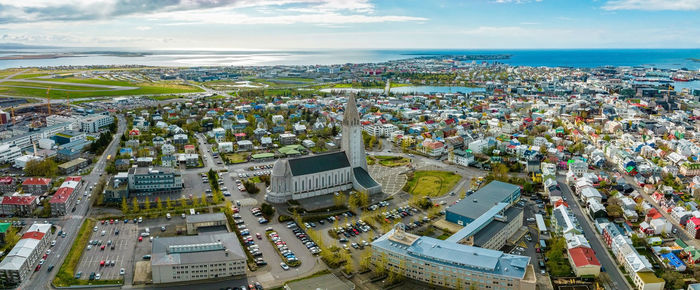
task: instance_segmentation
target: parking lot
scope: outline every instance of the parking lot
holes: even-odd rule
[[[89,279],[91,273],[100,274],[102,280],[114,280],[121,279],[120,269],[124,268],[125,275],[130,277],[133,270],[133,257],[134,245],[137,241],[138,230],[136,225],[132,221],[125,223],[121,220],[116,220],[111,224],[109,220],[105,223],[97,222],[96,226],[96,230],[93,230],[90,238],[93,242],[84,250],[75,273],[81,272],[81,279]],[[107,266],[108,261],[113,261],[114,265]],[[105,265],[101,266],[101,261],[105,261]]]

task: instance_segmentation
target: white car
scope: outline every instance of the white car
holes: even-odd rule
[[[96,280],[100,280],[101,276],[100,272],[99,274],[98,272],[95,277]]]
[[[286,271],[287,270],[289,270],[289,267],[286,263],[282,262],[281,261],[280,265],[282,269]]]
[[[52,240],[50,245],[53,246],[55,246],[57,241],[56,240]]]
[[[120,275],[125,275],[125,269],[123,268],[121,268],[119,272]]]

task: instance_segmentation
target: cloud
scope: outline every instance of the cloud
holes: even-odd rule
[[[511,3],[520,4],[532,2],[540,2],[543,0],[496,0],[493,2],[498,3]]]
[[[348,23],[370,23],[390,21],[408,21],[425,20],[424,18],[390,15],[375,15],[375,5],[368,0],[145,0],[141,1],[125,0],[63,0],[59,1],[49,0],[0,0],[0,25],[27,23],[56,22],[107,20],[131,16],[155,16],[162,19],[167,20],[167,15],[176,15],[178,21],[198,20],[207,23],[224,23],[228,22],[240,24],[247,23],[243,21],[206,21],[206,15],[210,14],[220,18],[224,18],[221,12],[225,11],[229,16],[233,14],[247,18],[249,23],[259,24],[264,23],[293,23],[297,22],[306,23],[338,24],[338,20],[320,19],[330,17],[337,17]],[[251,8],[273,12],[269,18],[250,16],[239,11]],[[304,21],[305,14],[314,19],[316,21]],[[274,20],[277,17],[284,17],[283,21]]]
[[[605,10],[642,10],[653,11],[664,10],[687,11],[700,10],[700,0],[610,0],[601,7]]]

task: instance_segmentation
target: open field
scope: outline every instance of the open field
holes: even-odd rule
[[[415,171],[412,178],[410,178],[404,187],[404,190],[414,195],[434,197],[441,196],[450,191],[462,177],[452,172],[444,171]]]
[[[407,165],[410,163],[410,159],[406,158],[407,157],[395,156],[374,156],[378,161],[380,165],[382,165],[388,167],[394,167]]]
[[[27,82],[2,82],[0,85],[0,94],[10,95],[22,97],[45,97],[48,86],[52,88],[48,96],[53,99],[78,98],[108,96],[138,95],[159,94],[191,93],[204,91],[195,87],[185,85],[170,83],[137,83],[133,84],[126,82],[118,82],[122,85],[127,84],[138,89],[114,90],[106,88],[93,88],[82,86],[59,85]],[[100,85],[116,85],[111,81],[105,81],[111,83],[100,83]]]

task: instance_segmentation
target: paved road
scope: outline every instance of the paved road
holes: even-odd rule
[[[573,195],[571,190],[564,180],[564,177],[559,177],[558,179],[563,195],[569,202],[570,208],[581,225],[584,233],[602,266],[606,269],[606,272],[612,281],[614,289],[632,289],[632,288],[619,270],[615,261],[611,256],[606,247],[604,246],[592,225],[592,221],[583,213],[576,197]]]
[[[86,216],[89,215],[91,201],[83,199],[80,204],[76,206],[76,211],[62,218],[46,219],[53,221],[59,228],[67,233],[66,238],[57,238],[57,244],[52,250],[53,253],[48,257],[44,267],[48,265],[55,265],[55,269],[51,272],[47,272],[44,268],[32,275],[29,280],[22,283],[19,287],[23,289],[45,289],[50,288],[50,283],[63,262],[75,239],[76,235]],[[90,175],[83,176],[84,184],[84,188],[88,188],[98,182],[101,174],[104,170],[106,162],[106,157],[109,155],[115,156],[116,148],[119,143],[119,137],[124,133],[126,126],[125,118],[118,116],[118,130],[109,146],[95,165]]]

